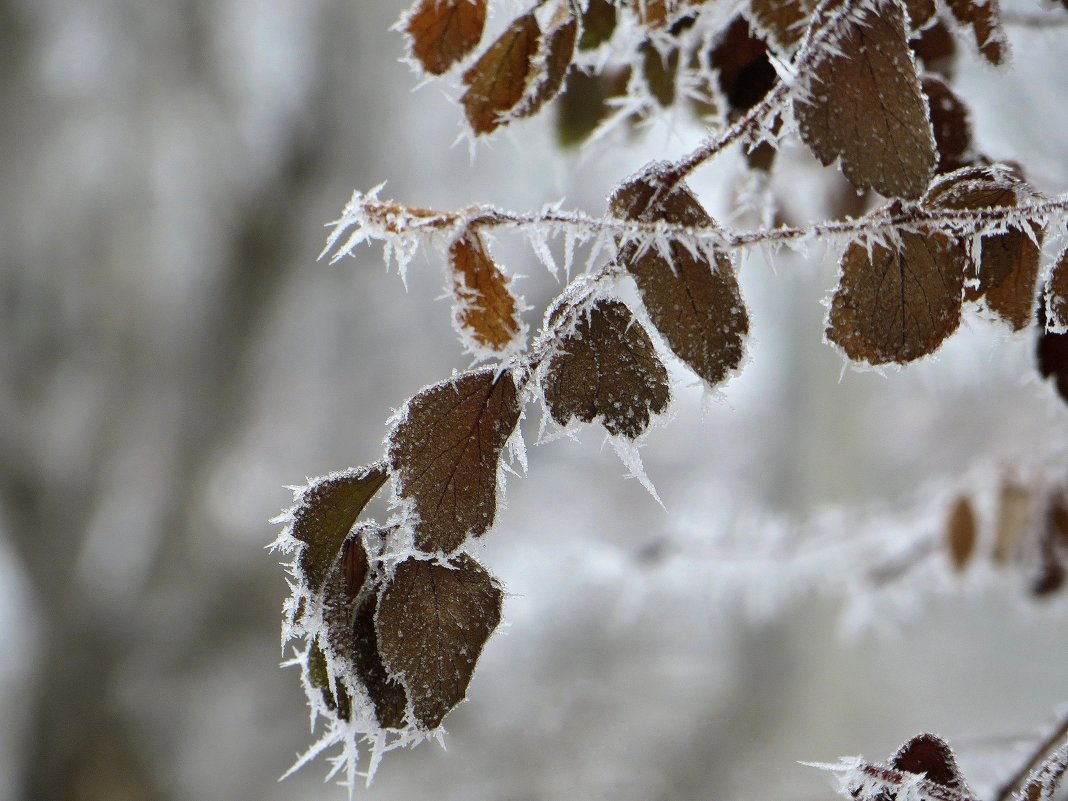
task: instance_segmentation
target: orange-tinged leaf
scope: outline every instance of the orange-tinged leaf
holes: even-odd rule
[[[824,56],[812,69],[808,94],[793,103],[802,139],[825,166],[840,159],[842,172],[857,189],[873,189],[888,197],[917,198],[923,193],[938,159],[926,104],[908,43],[901,0],[881,0],[876,7],[865,6],[858,19],[852,16],[841,23],[840,36],[836,43],[837,51]]]
[[[400,564],[380,600],[377,621],[378,636],[385,664],[391,674],[398,676],[407,689],[418,724],[427,729],[435,729],[450,710],[463,701],[478,659],[486,642],[500,621],[503,594],[490,574],[469,556],[460,553],[448,566],[410,558]]]
[[[492,524],[496,513],[497,475],[501,453],[518,422],[521,409],[515,385],[510,372],[485,369],[466,373],[423,390],[409,401],[388,443],[388,457],[398,495],[411,501],[419,519],[415,534],[416,546],[426,552],[453,552],[470,536],[481,536]]]
[[[588,423],[600,418],[609,433],[635,439],[648,427],[651,414],[659,414],[667,408],[670,398],[667,371],[659,359],[648,335],[623,303],[612,300],[600,300],[577,320],[573,332],[562,339],[559,351],[549,359],[541,382],[545,400],[553,419],[566,426],[573,417]],[[563,308],[557,314],[567,313]]]
[[[974,511],[970,502],[966,497],[960,497],[954,504],[946,523],[945,532],[946,545],[950,561],[955,571],[959,573],[963,571],[973,555],[977,538],[977,523]]]
[[[420,0],[404,19],[404,28],[409,38],[409,47],[411,55],[428,74],[441,75],[472,51],[480,41],[487,15],[487,0]]]
[[[713,252],[714,265],[706,250],[692,250],[681,241],[673,240],[668,245],[669,259],[653,244],[646,247],[634,242],[623,243],[618,258],[634,278],[651,321],[676,355],[712,387],[721,382],[741,363],[749,322],[729,256],[720,250]],[[712,227],[714,223],[688,188],[681,184],[665,194],[653,167],[653,171],[627,181],[615,191],[611,200],[612,213],[621,218],[650,222],[658,220],[689,226]]]
[[[541,45],[541,31],[534,13],[527,13],[517,18],[463,75],[463,83],[468,87],[461,99],[470,126],[476,134],[489,134],[501,125],[504,116],[512,112],[527,95],[529,85],[536,77],[534,58]]]
[[[848,246],[840,263],[842,274],[832,302],[826,334],[850,359],[875,365],[891,362],[903,364],[931,353],[959,326],[964,276],[963,254],[951,239],[936,232],[921,234],[902,232],[899,248],[892,248],[879,244],[853,243]]]
[[[993,65],[998,66],[1006,63],[1008,54],[1008,43],[1001,25],[1000,12],[998,0],[948,0],[948,5],[954,17],[963,25],[972,27],[975,40],[980,53]]]
[[[339,555],[342,545],[363,509],[385,482],[388,475],[384,464],[378,463],[367,467],[350,469],[319,479],[303,491],[293,511],[292,536],[304,543],[298,558],[298,566],[311,592],[318,592]]]
[[[521,330],[517,302],[509,289],[508,283],[493,260],[479,234],[469,229],[461,234],[448,249],[453,278],[453,290],[456,301],[454,312],[457,323],[466,336],[470,337],[474,350],[485,348],[499,352],[506,350],[515,340]]]

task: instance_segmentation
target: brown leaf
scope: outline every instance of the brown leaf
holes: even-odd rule
[[[339,684],[336,688],[331,684],[327,664],[326,656],[315,642],[310,647],[307,664],[308,672],[308,680],[312,686],[318,688],[325,705],[332,712],[341,720],[348,721],[351,715],[351,701],[344,687]]]
[[[629,69],[609,71],[601,74],[589,74],[581,70],[571,70],[566,79],[565,87],[556,106],[557,116],[557,139],[562,146],[572,146],[582,143],[610,113],[611,109],[607,102],[609,98],[624,95],[629,81]]]
[[[1047,330],[1049,322],[1044,298],[1040,302],[1038,333],[1036,344],[1036,356],[1037,366],[1042,376],[1054,379],[1056,388],[1062,400],[1068,403],[1068,334]]]
[[[1068,247],[1066,247],[1056,259],[1045,288],[1044,296],[1051,324],[1060,327],[1068,327]]]
[[[1029,324],[1034,314],[1036,286],[1040,264],[1043,231],[1036,223],[1031,223],[1033,238],[1018,228],[981,237],[981,261],[977,267],[969,260],[969,275],[978,286],[967,294],[969,300],[984,299],[985,305],[1017,332]],[[937,207],[951,209],[979,209],[991,207],[1016,207],[1023,183],[1005,173],[995,174],[981,168],[975,168],[947,176],[935,183],[928,192],[926,203]]]
[[[693,253],[682,241],[672,240],[669,244],[670,260],[661,254],[654,244],[646,247],[634,242],[623,243],[618,259],[633,276],[651,320],[676,355],[713,387],[741,364],[749,322],[729,256],[716,250],[714,266],[703,249]],[[627,181],[615,191],[610,202],[612,213],[617,217],[648,222],[659,220],[680,225],[710,227],[715,224],[686,186],[678,185],[664,199],[653,171]]]
[[[427,73],[441,75],[475,48],[481,38],[487,14],[487,0],[421,0],[408,14],[403,25],[409,38],[409,49],[412,57],[416,59]]]
[[[781,51],[791,50],[801,39],[810,16],[819,3],[814,0],[751,0],[749,12],[752,20],[762,31],[767,33],[773,44]]]
[[[903,745],[890,760],[894,768],[916,774],[925,774],[927,780],[944,786],[964,794],[970,794],[969,789],[961,774],[952,749],[943,739],[934,734],[926,733],[915,736]]]
[[[578,44],[579,50],[589,50],[594,49],[610,39],[616,27],[617,21],[617,11],[615,3],[610,0],[590,0],[587,7],[582,16],[582,34]]]
[[[844,175],[856,188],[873,189],[888,197],[917,198],[923,193],[938,159],[927,108],[907,41],[901,0],[882,0],[877,11],[867,5],[858,17],[842,22],[841,35],[836,43],[837,51],[825,56],[813,66],[809,95],[794,102],[802,139],[825,166],[840,158]]]
[[[928,100],[932,126],[939,157],[935,173],[947,173],[964,166],[972,149],[971,128],[968,111],[962,102],[944,81],[934,76],[925,76],[922,82],[922,89]]]
[[[538,57],[543,60],[540,76],[528,91],[528,96],[516,112],[517,116],[525,117],[534,115],[541,107],[558,93],[567,74],[575,53],[578,34],[578,19],[569,0],[561,0],[542,39],[544,50]]]
[[[647,39],[638,47],[641,58],[642,74],[650,93],[660,105],[666,108],[671,106],[674,102],[676,94],[676,88],[675,83],[679,60],[679,52],[676,47],[672,47],[665,53],[653,44],[652,40]]]
[[[559,352],[548,361],[542,383],[545,400],[553,419],[565,426],[575,417],[589,424],[599,417],[609,433],[635,439],[648,427],[651,414],[658,414],[666,409],[670,400],[667,372],[657,355],[648,335],[623,303],[612,300],[599,300],[587,313],[581,312],[573,332],[561,340]],[[566,313],[562,308],[557,314]]]
[[[977,537],[977,524],[972,505],[968,499],[962,496],[956,501],[946,522],[945,533],[946,546],[952,566],[958,574],[963,571],[973,555]]]
[[[403,726],[407,702],[407,698],[403,685],[389,676],[382,659],[375,624],[379,601],[377,593],[368,593],[357,605],[352,624],[352,658],[354,670],[361,685],[366,689],[374,707],[377,720],[384,728],[399,728]]]
[[[904,364],[933,352],[959,326],[965,265],[959,250],[949,238],[934,231],[923,235],[903,231],[899,247],[892,249],[880,244],[872,244],[870,254],[864,242],[854,242],[847,247],[840,263],[842,275],[832,303],[826,334],[829,340],[840,346],[850,359],[875,365],[893,362]]]
[[[719,89],[727,100],[729,112],[734,116],[739,116],[760,102],[778,81],[776,73],[769,59],[767,47],[763,40],[753,35],[746,20],[738,15],[723,33],[721,38],[710,54],[710,63],[718,72]]]
[[[512,112],[526,95],[530,84],[536,77],[534,58],[541,44],[541,30],[533,13],[527,13],[517,18],[463,75],[463,82],[468,88],[461,99],[469,123],[476,134],[489,134],[502,124],[502,116]]]
[[[1032,582],[1031,589],[1033,595],[1040,597],[1052,594],[1060,590],[1068,576],[1068,502],[1064,490],[1057,490],[1049,497],[1043,529],[1040,534],[1038,549],[1038,573]]]
[[[934,16],[936,11],[934,0],[905,0],[905,5],[908,15],[910,24],[909,27],[911,31],[921,31]]]
[[[910,42],[913,52],[927,73],[935,73],[947,79],[952,78],[955,64],[957,50],[955,37],[948,29],[941,19],[937,19],[935,23],[918,33]]]
[[[998,66],[1006,63],[1008,52],[1008,43],[1001,25],[998,0],[948,0],[949,7],[954,17],[963,25],[972,27],[976,43],[980,53],[993,65]]]
[[[670,12],[676,4],[677,0],[633,0],[640,22],[644,25],[651,28],[665,27]]]
[[[456,302],[454,313],[458,326],[472,339],[474,346],[501,352],[514,342],[520,331],[520,325],[517,302],[509,289],[507,281],[491,257],[482,239],[476,231],[467,228],[450,246],[449,257],[453,275],[453,291]]]
[[[467,688],[484,645],[500,621],[503,594],[491,576],[471,557],[460,553],[448,567],[434,562],[409,559],[401,563],[382,595],[378,612],[377,629],[384,662],[390,673],[399,677],[409,693],[417,723],[428,729],[436,728],[448,712],[465,699]]]
[[[298,566],[310,590],[315,593],[321,589],[329,571],[336,561],[343,542],[365,506],[383,485],[388,475],[384,464],[377,463],[368,467],[350,469],[321,479],[304,490],[293,511],[292,536],[305,544],[298,557]]]
[[[453,552],[470,536],[481,536],[492,524],[495,516],[498,466],[501,453],[519,420],[521,407],[511,373],[486,369],[466,373],[423,390],[409,401],[388,443],[388,458],[399,495],[412,501],[419,520],[415,537],[416,546],[426,552]]]
[[[998,517],[993,559],[996,564],[1003,565],[1016,560],[1026,536],[1032,525],[1032,496],[1028,489],[1010,480],[1002,482],[999,495]]]

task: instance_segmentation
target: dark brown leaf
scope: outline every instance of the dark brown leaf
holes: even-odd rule
[[[677,48],[671,47],[666,53],[653,44],[652,40],[645,40],[640,46],[639,51],[641,58],[642,74],[650,93],[662,107],[670,107],[674,102],[676,94],[676,88],[675,83],[679,60],[679,53]]]
[[[417,723],[428,729],[436,728],[448,712],[463,700],[478,659],[486,642],[499,623],[503,594],[491,576],[471,557],[460,553],[449,567],[433,562],[409,559],[401,563],[382,595],[377,618],[377,629],[383,657],[390,674],[399,676],[411,699]]]
[[[399,495],[412,501],[419,520],[416,532],[416,546],[426,552],[452,552],[470,536],[480,536],[492,525],[496,510],[497,474],[501,452],[519,420],[520,404],[511,373],[487,369],[467,373],[425,389],[409,401],[388,443],[388,457]]]
[[[319,689],[323,700],[327,708],[336,715],[338,719],[346,721],[350,719],[351,713],[351,701],[343,686],[333,686],[330,681],[326,658],[324,654],[317,644],[313,643],[310,647],[307,664],[308,668],[308,680],[312,686]]]
[[[421,0],[406,17],[404,27],[408,36],[411,56],[417,60],[426,72],[436,75],[442,74],[473,50],[481,39],[487,12],[487,0]]]
[[[1050,323],[1058,327],[1068,327],[1068,247],[1066,247],[1056,259],[1046,286],[1044,294]]]
[[[781,51],[790,50],[800,41],[810,16],[819,3],[814,0],[751,0],[749,13],[752,20],[761,31],[767,33],[772,43]]]
[[[953,506],[945,526],[945,534],[946,546],[951,563],[956,572],[960,573],[964,570],[973,555],[977,538],[977,524],[972,505],[966,497],[959,497]]]
[[[924,774],[927,780],[963,793],[969,792],[951,748],[943,739],[933,734],[919,734],[906,742],[890,760],[894,768],[916,774]]]
[[[365,506],[383,485],[388,475],[384,464],[378,463],[367,467],[351,469],[325,477],[309,486],[301,495],[293,511],[292,536],[304,543],[298,558],[298,565],[310,590],[315,593],[321,589],[329,571],[337,559],[343,542]]]
[[[1036,358],[1038,368],[1043,377],[1054,379],[1056,388],[1062,400],[1068,403],[1068,333],[1061,333],[1047,330],[1047,326],[1050,321],[1047,316],[1044,299],[1040,305],[1038,333],[1036,344]]]
[[[531,116],[558,93],[567,74],[575,53],[578,34],[578,19],[569,0],[560,0],[542,39],[544,51],[539,57],[543,64],[540,74],[532,88],[528,89],[528,96],[516,111],[517,115],[522,117]]]
[[[461,99],[470,126],[476,134],[489,134],[501,125],[503,116],[513,111],[527,94],[530,84],[537,78],[533,59],[541,45],[541,30],[533,13],[527,13],[517,18],[463,75],[463,82],[468,88]]]
[[[507,281],[493,260],[478,233],[468,228],[454,241],[449,250],[449,258],[453,276],[453,290],[456,301],[454,312],[457,323],[473,342],[473,349],[486,348],[499,352],[506,350],[515,340],[520,330],[517,302],[509,289]]]
[[[644,247],[632,241],[621,246],[619,260],[634,277],[651,320],[676,355],[710,385],[715,386],[741,363],[749,322],[729,256],[721,251],[715,252],[715,266],[703,250],[694,253],[677,239],[669,244],[670,260],[661,254],[655,245]],[[648,222],[658,220],[681,225],[711,227],[714,223],[688,188],[680,184],[663,198],[654,171],[629,180],[616,190],[611,200],[611,211],[617,217]]]
[[[601,300],[579,318],[572,333],[561,341],[559,352],[549,360],[542,382],[545,399],[552,417],[561,425],[567,425],[573,417],[588,423],[600,418],[609,433],[635,439],[648,427],[651,414],[658,414],[667,408],[670,398],[667,372],[657,356],[650,338],[623,303],[611,300]]]
[[[934,24],[926,28],[910,41],[910,46],[926,72],[937,74],[947,79],[952,78],[956,57],[956,40],[940,18]]]
[[[589,50],[594,49],[610,39],[616,27],[617,21],[617,11],[616,6],[612,0],[590,0],[582,18],[582,33],[578,46],[580,50]]]
[[[572,146],[580,144],[587,139],[610,112],[611,108],[606,101],[610,98],[625,95],[630,74],[628,70],[615,70],[600,74],[590,74],[578,69],[568,72],[564,89],[556,106],[557,116],[557,137],[562,146]]]
[[[917,31],[923,29],[934,16],[936,11],[934,0],[905,0],[905,6],[908,13],[910,25],[909,26],[910,30]]]
[[[858,19],[851,17],[843,23],[836,53],[826,55],[813,67],[809,95],[794,102],[802,139],[825,166],[840,158],[843,172],[854,187],[878,191],[887,197],[918,198],[923,192],[938,160],[927,108],[908,43],[901,0],[882,0],[876,8],[865,6]]]
[[[865,243],[855,242],[848,246],[840,263],[842,275],[832,303],[827,331],[828,339],[841,347],[850,359],[876,365],[890,362],[907,363],[933,352],[959,326],[965,266],[959,249],[949,238],[934,232],[923,235],[903,232],[899,248],[891,249],[880,244],[872,244],[870,255]]]
[[[949,7],[954,17],[963,25],[972,27],[977,47],[986,60],[996,66],[1006,63],[1008,52],[1008,45],[1000,20],[1000,10],[998,0],[948,0]]]
[[[719,89],[727,100],[729,113],[734,117],[739,116],[760,102],[777,82],[777,75],[769,59],[767,47],[763,40],[753,35],[747,22],[742,16],[737,16],[727,28],[710,55],[710,63],[718,72]]]
[[[962,102],[943,80],[933,76],[926,76],[922,82],[923,91],[927,98],[935,140],[939,156],[936,173],[947,173],[964,166],[972,149],[971,128],[968,111]]]
[[[976,286],[967,293],[968,300],[982,299],[988,308],[1017,331],[1026,327],[1034,316],[1036,287],[1040,263],[1043,231],[1037,224],[1031,223],[1033,238],[1018,228],[981,237],[981,261],[977,267],[969,260],[969,277]],[[927,201],[930,205],[951,209],[978,209],[992,207],[1016,207],[1023,183],[1007,174],[993,174],[979,167],[947,176],[935,183],[928,192]]]
[[[376,718],[383,728],[402,728],[404,721],[407,699],[403,684],[389,677],[383,662],[375,627],[375,621],[379,603],[377,593],[367,593],[357,606],[352,623],[352,659],[355,672],[362,686],[366,689],[375,709]]]

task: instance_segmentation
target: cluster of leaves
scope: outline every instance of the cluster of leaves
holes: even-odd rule
[[[632,444],[669,405],[668,351],[709,387],[718,387],[741,367],[751,322],[734,273],[739,249],[829,238],[842,243],[839,281],[830,305],[826,336],[851,362],[870,365],[905,364],[935,352],[959,326],[965,303],[977,304],[1014,332],[1038,323],[1040,367],[1068,395],[1068,248],[1043,273],[1042,246],[1048,231],[1063,224],[1068,197],[1044,197],[1028,185],[1021,167],[997,163],[979,152],[972,139],[967,106],[951,87],[956,55],[952,29],[970,34],[977,53],[995,67],[1006,63],[1008,50],[996,0],[952,0],[944,11],[928,0],[754,0],[727,8],[700,0],[541,0],[510,22],[491,44],[481,45],[490,10],[488,0],[419,0],[397,25],[407,34],[410,60],[428,75],[442,75],[465,63],[460,102],[470,132],[478,138],[538,112],[558,93],[564,128],[589,133],[605,116],[588,107],[617,108],[617,122],[686,100],[717,132],[678,161],[651,164],[616,185],[602,218],[549,207],[534,215],[484,207],[441,213],[356,193],[336,225],[325,250],[340,258],[368,239],[382,241],[401,272],[418,248],[429,244],[444,253],[454,297],[453,319],[462,343],[477,359],[491,362],[423,389],[393,419],[383,462],[319,478],[299,490],[276,545],[295,555],[284,637],[305,642],[297,657],[314,712],[327,715],[331,727],[314,751],[342,742],[349,771],[354,771],[356,736],[370,737],[375,754],[433,733],[464,696],[482,649],[501,619],[502,590],[468,548],[492,528],[504,483],[506,454],[526,465],[517,427],[528,404],[540,404],[556,424],[600,423],[630,463],[641,467]],[[684,179],[735,142],[742,145],[754,170],[774,170],[776,148],[787,137],[798,137],[822,165],[837,165],[853,189],[881,202],[862,217],[747,232],[730,230],[711,218]],[[487,244],[493,229],[518,230],[554,274],[558,269],[547,239],[562,235],[565,272],[570,275],[577,245],[591,244],[587,267],[550,303],[533,343],[521,316],[524,306]],[[1060,588],[1065,572],[1065,505],[1059,495],[1051,501],[1036,594]],[[949,553],[963,571],[975,550],[976,515],[962,498],[947,527]],[[389,479],[393,514],[385,523],[360,519],[366,505]],[[885,770],[905,775],[921,745],[915,745]],[[616,290],[621,281],[634,282],[640,303],[631,308]],[[1000,538],[995,561],[1016,547]],[[567,119],[577,108],[586,116],[580,125]]]

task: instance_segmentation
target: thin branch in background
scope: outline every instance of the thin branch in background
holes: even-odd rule
[[[1065,713],[1050,733],[1038,743],[1015,773],[1001,786],[994,797],[994,801],[1008,801],[1023,791],[1025,784],[1032,775],[1040,766],[1047,754],[1061,741],[1068,737],[1068,713]]]

